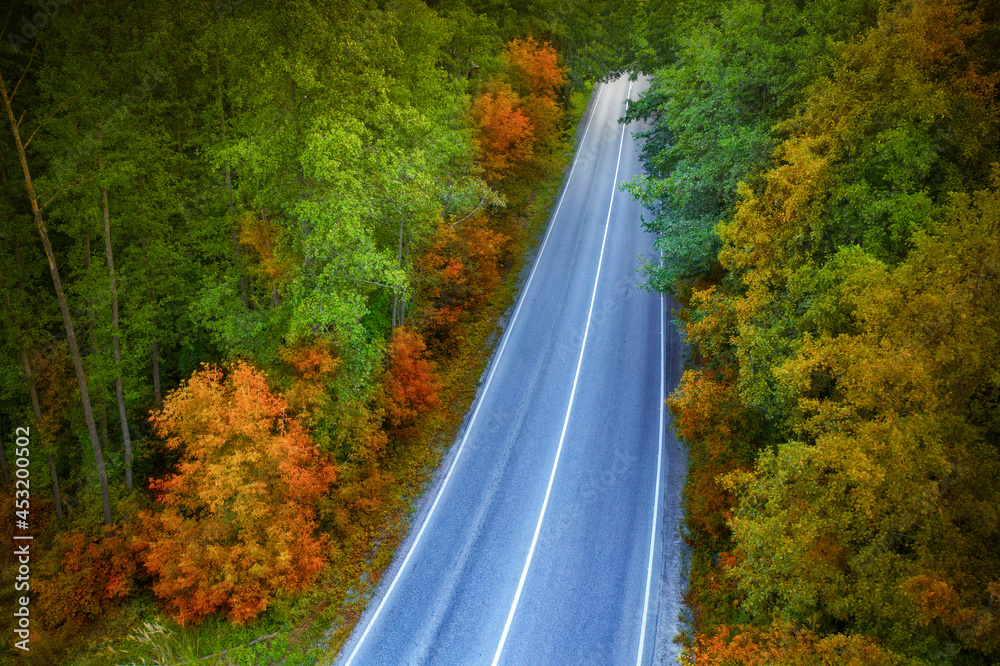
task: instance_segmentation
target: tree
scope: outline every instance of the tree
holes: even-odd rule
[[[479,97],[474,104],[472,112],[477,131],[476,139],[481,167],[488,182],[497,182],[508,176],[514,175],[532,159],[535,140],[534,129],[528,116],[520,107],[521,102],[515,91],[498,84],[494,89]]]
[[[440,405],[439,393],[441,386],[434,363],[424,358],[426,347],[418,333],[403,327],[395,329],[389,345],[389,358],[383,381],[387,419],[392,428],[398,434],[403,433],[422,416]]]
[[[423,326],[434,347],[449,348],[460,335],[464,315],[483,305],[489,298],[500,281],[500,266],[503,260],[508,238],[502,234],[490,228],[488,219],[480,215],[468,220],[442,221],[418,262],[422,286],[420,294],[426,303]]]
[[[645,265],[650,287],[663,293],[712,270],[721,244],[715,226],[730,216],[739,199],[738,189],[741,182],[755,183],[760,173],[768,169],[779,138],[771,130],[777,122],[785,119],[806,95],[812,81],[829,71],[831,43],[851,37],[869,26],[875,16],[874,3],[863,0],[800,3],[785,0],[766,3],[753,1],[714,3],[696,9],[684,6],[667,10],[677,14],[709,14],[700,21],[679,21],[675,57],[656,71],[651,85],[628,110],[626,119],[649,121],[651,128],[639,134],[646,139],[641,152],[646,174],[631,181],[624,187],[654,214],[643,222],[657,237],[655,246],[665,259],[661,265]]]
[[[168,446],[182,453],[177,473],[149,484],[158,493],[162,509],[154,515],[142,516],[151,525],[142,555],[146,567],[159,578],[153,588],[181,622],[194,621],[217,610],[224,610],[234,622],[243,622],[261,613],[277,591],[301,591],[313,581],[323,563],[323,538],[316,536],[316,502],[336,478],[336,469],[317,452],[307,431],[289,411],[285,399],[267,386],[266,376],[241,361],[226,376],[214,365],[195,372],[184,386],[170,393],[155,419],[158,432],[167,439]]]
[[[31,176],[31,172],[20,133],[19,124],[11,104],[16,88],[8,93],[6,83],[0,74],[0,92],[13,135],[32,212],[47,259],[62,317],[76,374],[88,432],[96,464],[101,493],[105,528],[110,531],[113,523],[111,504],[104,458],[97,432],[90,400],[86,374],[76,337],[74,324],[70,314],[59,270]]]
[[[1000,296],[1000,171],[992,189],[952,196],[945,223],[934,233],[917,233],[911,255],[895,269],[873,259],[864,270],[851,273],[839,287],[853,314],[853,333],[807,338],[800,352],[781,366],[777,374],[797,393],[796,438],[761,456],[754,473],[733,475],[729,485],[740,497],[732,523],[736,545],[735,579],[747,594],[747,609],[757,613],[773,608],[780,616],[826,628],[845,623],[912,654],[931,653],[953,644],[989,657],[1000,653],[1000,618],[991,605],[1000,586],[998,553],[985,546],[999,538],[1000,454],[993,443],[998,431],[1000,381],[992,370],[1000,360],[1000,316],[992,305]]]

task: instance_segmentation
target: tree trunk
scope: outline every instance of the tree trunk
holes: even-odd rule
[[[37,424],[41,424],[41,412],[28,355],[23,343],[17,317],[8,295],[4,293],[4,298],[11,320],[14,324],[15,334],[18,340],[18,350],[22,360],[23,369]],[[52,452],[46,448],[46,454],[49,466],[50,478],[57,520],[61,520],[63,516],[61,501],[61,496],[57,470]],[[27,293],[23,281],[23,272],[18,239],[15,235],[14,244],[15,259],[18,269],[18,277],[22,293]],[[4,463],[4,476],[7,476],[6,466]]]
[[[62,317],[77,377],[84,414],[97,468],[101,490],[104,520],[107,533],[113,531],[113,521],[106,469],[93,415],[84,367],[57,264],[37,198],[19,131],[18,124],[2,75],[0,75],[0,91],[12,131],[20,162],[32,211],[48,262]]]
[[[131,491],[133,487],[132,480],[132,448],[123,393],[123,382],[121,368],[121,359],[119,333],[119,314],[116,281],[113,260],[113,254],[110,230],[110,220],[107,189],[103,185],[100,189],[103,220],[103,231],[112,298],[112,343],[115,366],[115,380],[116,394],[121,425],[125,458],[125,470],[126,488]],[[102,156],[98,153],[98,167],[99,171],[103,169]]]
[[[96,395],[97,416],[100,428],[99,435],[102,448],[107,448],[109,444],[106,397],[104,390],[99,390]],[[94,302],[92,298],[88,300],[88,319],[89,329],[88,333],[91,349],[90,354],[99,368],[99,349],[96,334],[96,318]],[[89,230],[84,230],[84,261],[88,274],[91,264],[91,253],[89,237]]]

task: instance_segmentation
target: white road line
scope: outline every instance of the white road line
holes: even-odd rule
[[[661,308],[660,317],[661,369],[658,449],[656,479],[654,495],[654,502],[645,594],[636,666],[641,666],[644,649],[644,642],[647,624],[652,572],[653,571],[655,538],[657,529],[658,502],[660,494],[660,485],[665,429],[665,298],[661,296],[660,301]]]
[[[463,451],[495,372],[521,308],[526,298],[527,293],[546,246],[574,172],[605,86],[601,84],[589,119],[575,156],[564,188],[548,226],[543,242],[530,272],[511,320],[503,336],[502,341],[475,409],[461,441],[458,449],[439,490],[412,544],[383,597],[350,655],[343,666],[350,666],[398,582],[434,513]]]
[[[606,221],[599,260],[582,343],[568,405],[547,487],[533,537],[510,610],[497,648],[491,666],[497,666],[503,650],[519,601],[544,519],[563,445],[574,400],[586,344],[603,261],[603,257],[614,199],[614,195],[617,188],[618,175],[626,125],[623,126],[610,204]],[[626,110],[631,89],[631,81],[626,98]]]

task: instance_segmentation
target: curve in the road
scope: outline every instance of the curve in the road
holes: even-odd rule
[[[337,662],[352,666],[420,664],[596,664],[662,663],[677,653],[672,641],[680,608],[682,545],[677,530],[685,457],[669,430],[663,399],[679,379],[683,342],[665,317],[670,301],[638,289],[635,256],[650,252],[651,237],[640,229],[641,206],[625,197],[615,197],[618,181],[642,172],[636,147],[617,122],[633,88],[624,80],[599,85],[588,109],[583,134],[550,223],[463,433],[447,457],[436,485],[417,509],[414,525],[371,604]]]
[[[576,394],[588,336],[603,263],[604,255],[614,202],[614,195],[617,187],[622,148],[624,144],[626,126],[623,124],[610,201],[602,239],[601,249],[599,257],[581,345],[567,407],[548,483],[531,543],[512,603],[491,666],[497,666],[504,648],[511,624],[518,605],[544,520],[566,435]],[[630,82],[626,98],[626,110],[632,86]],[[564,193],[568,188],[568,181]]]
[[[458,449],[434,500],[402,562],[374,613],[366,624],[365,628],[344,665],[350,666],[386,603],[391,596],[414,551],[421,540],[461,456],[486,394],[490,387],[494,374],[505,349],[509,334],[516,322],[524,301],[524,296],[530,288],[540,258],[544,252],[576,167],[579,157],[579,152],[574,157],[567,180],[547,229],[542,243],[509,324],[495,358],[491,364],[490,371],[469,423],[465,430]],[[581,141],[581,145],[585,142],[594,116],[591,114]],[[594,103],[596,107],[603,90],[602,86]]]

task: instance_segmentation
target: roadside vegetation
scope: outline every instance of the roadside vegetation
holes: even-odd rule
[[[5,657],[32,664],[184,663],[311,664],[333,658],[377,586],[444,451],[457,432],[572,154],[574,133],[597,73],[622,69],[580,47],[608,29],[600,2],[495,7],[489,2],[150,2],[139,3],[13,3],[0,51],[5,130],[0,136],[0,292],[0,431],[5,539],[31,534],[30,653],[4,644]],[[15,427],[30,427],[30,506],[26,529],[14,528]],[[13,609],[16,562],[7,548],[0,603]]]
[[[650,3],[646,68],[655,71],[653,85],[629,112],[650,122],[644,152],[646,174],[626,187],[654,212],[646,222],[665,261],[647,266],[650,288],[675,294],[684,305],[678,317],[692,349],[692,364],[669,402],[677,432],[690,448],[690,468],[685,493],[686,537],[692,548],[688,605],[693,615],[684,660],[687,664],[988,664],[1000,659],[1000,287],[1000,190],[997,41],[1000,18],[995,4],[945,0],[725,1],[702,3]]]

